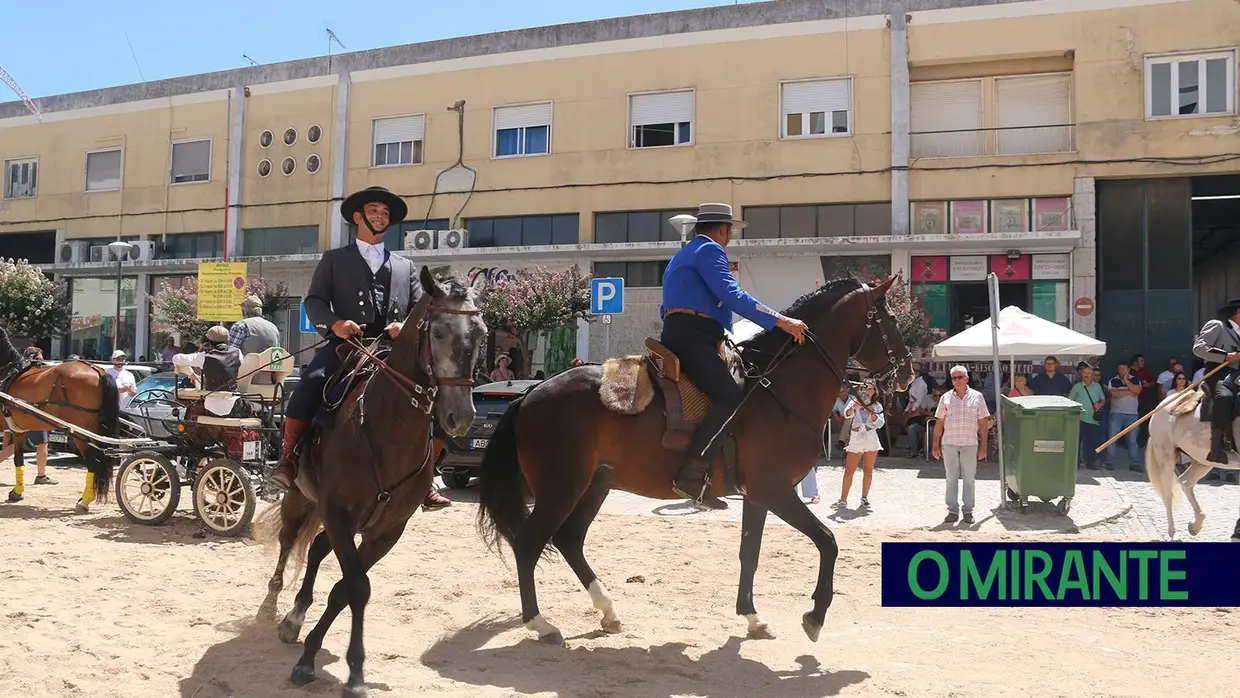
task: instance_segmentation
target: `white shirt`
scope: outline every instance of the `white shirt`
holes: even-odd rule
[[[385,248],[382,242],[377,245],[374,245],[363,241],[359,238],[356,242],[358,248],[371,270],[372,274],[376,274],[383,264],[385,256]]]
[[[1168,369],[1159,374],[1156,381],[1162,386],[1163,390],[1168,392],[1172,389],[1175,375],[1172,371]]]
[[[928,387],[923,375],[919,373],[907,391],[909,409],[915,409],[920,406],[928,394]]]
[[[105,369],[107,373],[113,377],[120,392],[119,399],[119,404],[122,409],[129,405],[136,392],[127,393],[126,389],[136,389],[136,381],[133,374],[125,369],[117,370],[113,365]]]

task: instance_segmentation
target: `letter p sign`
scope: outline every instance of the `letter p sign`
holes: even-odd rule
[[[624,307],[623,297],[624,285],[624,278],[593,278],[591,282],[591,299],[590,304],[592,314],[622,314]]]

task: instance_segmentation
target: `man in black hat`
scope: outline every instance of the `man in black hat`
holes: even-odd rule
[[[731,205],[708,203],[699,207],[694,226],[694,237],[670,260],[663,277],[662,331],[660,342],[678,355],[682,371],[712,400],[709,411],[697,428],[689,449],[687,461],[674,479],[673,490],[703,509],[727,509],[726,501],[708,495],[709,471],[722,446],[722,439],[712,439],[737,409],[744,396],[718,352],[726,329],[731,329],[734,312],[768,330],[778,327],[803,343],[806,326],[802,321],[784,316],[764,305],[740,288],[732,274],[724,248],[730,241],[732,230],[746,227],[745,223],[733,217]]]
[[[357,226],[357,243],[325,252],[316,268],[304,302],[308,318],[330,341],[316,353],[285,406],[282,460],[272,474],[271,485],[286,490],[296,478],[296,461],[292,452],[319,408],[326,383],[341,365],[339,346],[348,338],[372,339],[385,334],[396,337],[410,309],[424,293],[412,261],[400,255],[391,255],[384,246],[383,235],[390,225],[399,224],[407,216],[407,207],[403,200],[382,187],[375,186],[351,195],[341,205],[342,218]]]
[[[1209,320],[1200,331],[1193,346],[1194,355],[1206,362],[1207,373],[1224,362],[1229,365],[1205,381],[1206,389],[1213,398],[1212,413],[1212,441],[1207,460],[1225,466],[1228,462],[1228,455],[1224,445],[1224,439],[1235,415],[1234,408],[1238,388],[1236,383],[1238,374],[1235,364],[1240,361],[1240,299],[1232,299],[1218,311],[1219,318]]]

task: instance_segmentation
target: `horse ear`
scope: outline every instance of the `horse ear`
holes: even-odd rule
[[[423,264],[420,274],[420,279],[423,289],[435,299],[440,299],[444,297],[444,292],[440,287],[430,270],[429,266]]]
[[[886,280],[882,282],[872,289],[872,296],[876,301],[885,298],[892,285],[896,281],[897,277],[896,275],[892,275]]]
[[[487,285],[487,279],[485,274],[479,273],[473,278],[471,286],[472,290],[475,295],[476,296],[482,293],[485,289]]]

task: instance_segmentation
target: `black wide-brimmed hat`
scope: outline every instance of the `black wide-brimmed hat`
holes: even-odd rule
[[[1234,314],[1238,310],[1240,310],[1240,298],[1230,300],[1223,306],[1219,309],[1218,313],[1220,316],[1229,317]]]
[[[367,203],[383,203],[389,208],[389,225],[394,225],[403,221],[407,215],[407,206],[403,200],[382,186],[373,186],[353,194],[344,200],[341,209],[341,215],[347,223],[353,223],[353,214],[362,210]]]

